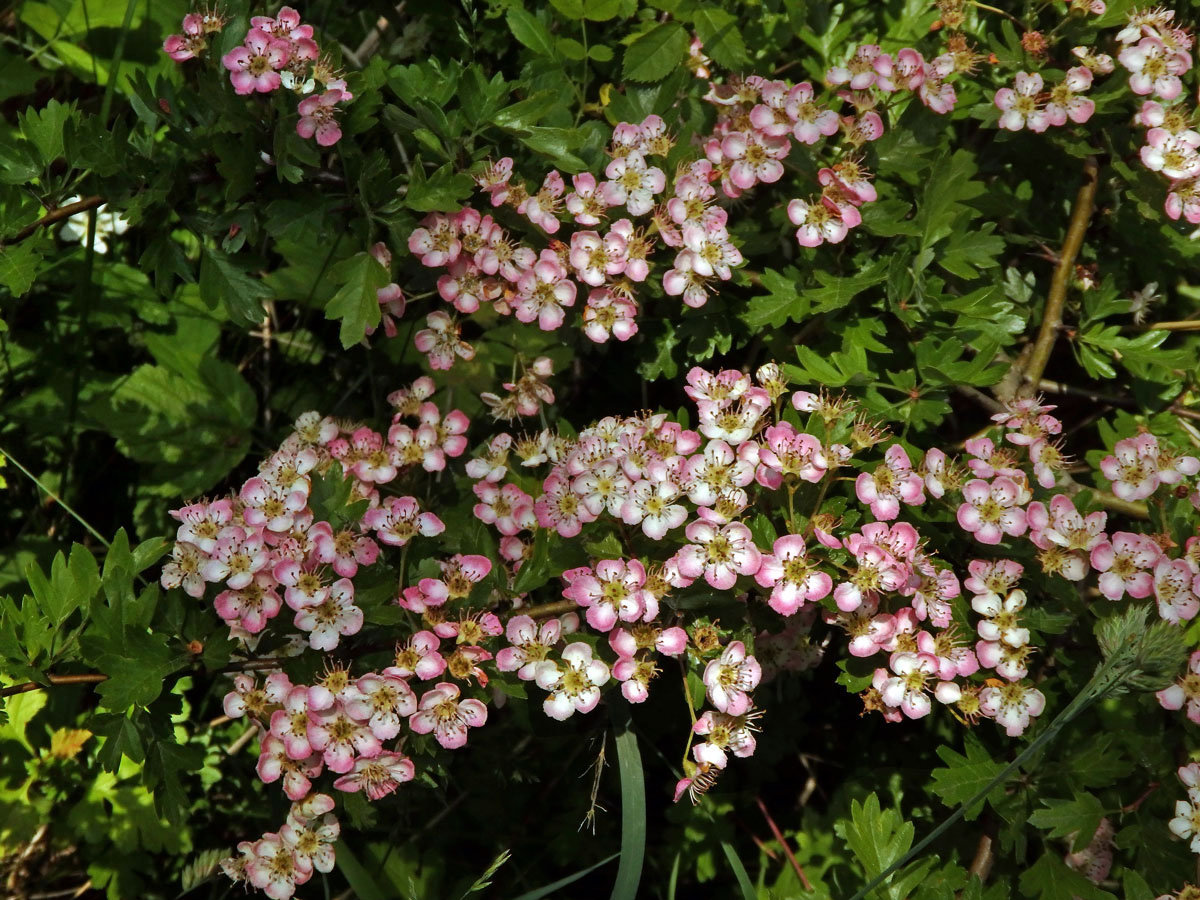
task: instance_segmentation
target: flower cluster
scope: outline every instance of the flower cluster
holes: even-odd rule
[[[299,12],[285,5],[273,16],[254,16],[241,44],[223,56],[221,61],[237,94],[272,93],[282,88],[302,96],[297,107],[297,133],[305,139],[312,138],[322,147],[333,146],[343,133],[337,120],[337,105],[354,99],[344,78],[340,76],[329,59],[322,56],[311,25],[302,23]],[[188,13],[183,19],[182,34],[168,35],[163,44],[164,51],[177,63],[200,57],[206,49],[210,36],[222,30],[226,23],[225,17],[212,12]],[[322,92],[315,92],[319,83]]]

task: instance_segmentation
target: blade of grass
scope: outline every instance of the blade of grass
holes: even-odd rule
[[[515,900],[540,900],[551,895],[561,889],[578,880],[619,857],[620,853],[615,853],[589,867],[571,875],[547,885],[519,895]]]
[[[336,863],[338,869],[346,879],[358,900],[388,900],[388,895],[375,880],[354,853],[349,849],[344,841],[340,841],[335,845]]]
[[[622,831],[619,869],[610,900],[637,900],[644,859],[646,828],[645,787],[641,757],[631,719],[628,703],[623,700],[615,700],[610,708],[616,734],[616,744],[621,785]]]
[[[735,850],[728,842],[722,841],[721,845],[738,882],[743,900],[757,900],[757,891],[752,883],[746,870]]]

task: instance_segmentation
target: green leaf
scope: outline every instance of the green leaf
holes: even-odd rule
[[[37,690],[14,695],[3,700],[7,721],[0,723],[0,741],[16,741],[32,754],[36,752],[26,736],[27,725],[47,703],[49,699],[45,690]]]
[[[413,165],[413,173],[404,202],[409,208],[418,212],[447,211],[457,211],[461,206],[461,201],[470,196],[474,188],[474,180],[468,175],[459,171],[453,163],[446,163],[426,178],[419,158]]]
[[[204,751],[202,747],[176,744],[167,739],[159,739],[150,743],[145,759],[144,782],[147,789],[153,791],[155,809],[159,816],[178,826],[184,822],[186,814],[192,803],[184,786],[181,775],[198,771],[204,764]]]
[[[0,281],[15,297],[20,297],[27,293],[35,281],[41,268],[43,258],[36,241],[28,240],[18,244],[0,248]]]
[[[513,900],[542,900],[553,895],[563,888],[575,882],[619,857],[620,853],[615,853],[580,871],[539,888],[529,891],[518,896]]]
[[[576,20],[584,18],[585,14],[584,0],[550,0],[552,6],[560,13],[569,19]]]
[[[136,763],[142,763],[146,757],[141,736],[134,722],[123,713],[98,715],[92,719],[90,727],[97,736],[103,738],[103,742],[97,754],[97,760],[105,772],[117,772],[124,756]]]
[[[199,282],[200,297],[212,308],[219,305],[224,308],[235,323],[243,325],[257,325],[262,321],[264,313],[262,302],[271,292],[261,281],[249,275],[247,271],[234,263],[222,250],[203,248]]]
[[[492,118],[492,122],[501,128],[514,129],[524,129],[536,124],[549,114],[560,107],[560,98],[557,92],[547,90],[538,92],[522,100],[500,109]]]
[[[1086,900],[1115,900],[1114,895],[1101,889],[1082,874],[1068,867],[1063,861],[1060,853],[1046,852],[1033,866],[1021,874],[1019,881],[1020,891],[1027,897],[1043,900],[1072,900],[1077,897]]]
[[[593,21],[605,21],[615,18],[621,10],[621,0],[583,0],[584,18]],[[557,5],[556,0],[551,1]]]
[[[955,808],[966,802],[1004,770],[1004,765],[993,761],[976,738],[968,736],[964,740],[965,756],[945,746],[938,747],[936,753],[947,764],[948,768],[937,768],[931,771],[931,789],[948,807]],[[969,821],[977,817],[983,808],[982,800],[972,808],[965,810],[964,819]],[[987,798],[994,805],[1003,795],[1003,786],[999,784]]]
[[[605,44],[596,44],[589,47],[588,52],[589,58],[595,61],[605,63],[611,61],[614,56],[613,50]]]
[[[636,736],[633,731],[629,703],[615,699],[610,708],[615,730],[621,788],[622,823],[620,863],[610,900],[636,900],[641,879],[646,842],[645,783],[641,758]]]
[[[523,565],[513,583],[513,590],[518,593],[526,593],[548,582],[553,575],[551,543],[559,543],[553,530],[539,528],[535,533],[531,556]]]
[[[362,251],[334,267],[330,274],[341,286],[326,305],[325,314],[327,319],[341,320],[339,335],[343,348],[349,348],[362,340],[368,327],[374,327],[379,324],[381,317],[377,291],[389,282],[389,273],[369,252]]]
[[[64,146],[63,136],[67,121],[75,115],[76,111],[74,103],[64,104],[52,99],[42,110],[37,111],[30,108],[17,117],[23,134],[37,149],[43,165],[47,166],[63,155]]]
[[[656,82],[666,77],[682,62],[687,53],[688,37],[682,26],[674,21],[658,25],[638,38],[626,48],[623,63],[623,78],[632,81],[646,83]]]
[[[751,881],[744,865],[738,856],[736,851],[727,841],[721,841],[721,847],[735,875],[743,900],[757,900],[757,892]]]
[[[537,126],[524,128],[520,140],[525,146],[550,158],[556,166],[568,173],[575,174],[587,168],[586,162],[572,152],[582,144],[582,133],[577,129],[557,128]]]
[[[564,37],[557,40],[555,46],[559,53],[568,60],[575,61],[580,61],[586,58],[587,53],[582,43],[572,38]]]
[[[108,680],[97,685],[97,694],[102,698],[104,707],[113,711],[123,711],[134,705],[145,706],[156,700],[163,690],[165,677],[178,669],[178,661],[168,648],[165,636],[127,627],[119,644],[102,642],[88,634],[81,640],[93,648],[100,646],[104,649],[97,655],[92,648],[87,651],[91,661],[101,672],[109,676]]]
[[[1049,838],[1064,838],[1073,835],[1073,850],[1077,852],[1085,848],[1094,835],[1105,812],[1104,808],[1096,797],[1087,792],[1077,792],[1072,800],[1049,800],[1042,798],[1041,803],[1047,808],[1035,810],[1027,820],[1038,829],[1047,830]]]
[[[915,828],[894,809],[881,810],[876,794],[872,793],[861,803],[852,800],[850,821],[840,820],[834,826],[837,833],[841,835],[861,865],[868,879],[874,879],[904,856],[912,844]],[[893,874],[871,894],[886,897],[890,900],[905,900],[935,862],[931,857],[909,865]]]
[[[505,16],[506,21],[514,37],[522,44],[539,55],[553,57],[555,53],[552,39],[546,27],[530,13],[519,7],[514,6],[509,8]]]
[[[736,70],[745,66],[749,62],[744,39],[737,25],[738,20],[736,16],[724,9],[717,7],[705,7],[696,12],[692,22],[697,35],[703,43],[703,53],[725,68],[731,70]]]

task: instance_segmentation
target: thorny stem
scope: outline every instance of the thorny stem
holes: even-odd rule
[[[1074,267],[1094,206],[1099,167],[1095,157],[1088,157],[1084,164],[1084,180],[1077,193],[1068,229],[1047,296],[1041,326],[1028,360],[1022,369],[1023,383],[1016,392],[1022,396],[1032,396],[1046,368],[1061,326],[1063,310]]]

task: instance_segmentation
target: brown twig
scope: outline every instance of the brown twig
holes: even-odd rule
[[[282,659],[273,658],[260,658],[238,661],[212,671],[213,674],[274,669],[281,667]],[[110,677],[102,673],[81,673],[79,674],[57,675],[51,674],[46,676],[49,686],[77,684],[91,684],[102,683]],[[0,688],[0,698],[33,691],[45,689],[48,685],[33,681]]]
[[[62,685],[99,683],[107,680],[108,676],[101,673],[84,673],[71,675],[48,675],[47,679],[51,685]],[[47,686],[37,682],[28,682],[14,685],[0,689],[0,698],[43,689]]]
[[[756,801],[772,833],[784,852],[790,864],[800,880],[806,891],[812,892],[813,888],[803,869],[798,862],[793,853],[788,842],[771,816],[765,804],[760,797],[755,797]]]
[[[577,610],[578,606],[574,600],[561,600],[530,607],[520,611],[532,618],[537,619],[553,616]]]
[[[1167,321],[1147,324],[1133,327],[1137,330],[1142,331],[1164,330],[1171,331],[1195,331],[1200,330],[1200,319],[1189,319],[1185,320]]]
[[[102,205],[105,201],[100,196],[94,195],[49,211],[35,222],[23,228],[13,237],[4,241],[0,241],[0,246],[9,245],[20,242],[34,233],[38,228],[49,225],[61,220]]]
[[[1094,157],[1088,157],[1084,164],[1084,179],[1077,193],[1071,218],[1047,296],[1040,329],[1028,359],[1021,372],[1023,383],[1017,391],[1020,396],[1030,396],[1034,393],[1048,363],[1062,324],[1063,309],[1075,263],[1093,210],[1098,181],[1099,164]]]
[[[968,873],[978,877],[981,883],[986,881],[995,859],[993,846],[995,841],[989,834],[985,833],[980,835],[975,855]]]

